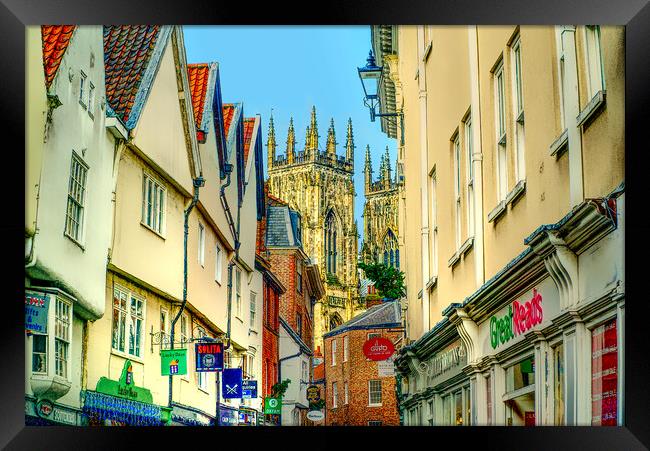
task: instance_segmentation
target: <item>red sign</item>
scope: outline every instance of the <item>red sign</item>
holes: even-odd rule
[[[525,426],[535,426],[535,412],[533,411],[529,411],[525,412]]]
[[[388,339],[381,337],[373,337],[373,338],[365,342],[363,348],[364,355],[370,360],[379,361],[385,360],[392,356],[395,350],[393,343]]]

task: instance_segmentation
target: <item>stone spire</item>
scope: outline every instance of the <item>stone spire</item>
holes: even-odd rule
[[[371,159],[370,148],[368,144],[366,148],[365,163],[364,169],[365,179],[365,189],[367,194],[370,190],[372,182],[372,163]]]
[[[271,169],[275,160],[276,156],[276,147],[277,147],[276,143],[274,123],[272,113],[271,114],[269,124],[269,128],[267,144],[268,164],[268,169]]]
[[[308,125],[306,128],[305,141],[304,150],[305,154],[307,154],[309,149],[310,129],[310,128]]]
[[[351,117],[350,119],[349,117],[347,129],[346,146],[346,157],[349,162],[353,164],[354,162],[354,147],[353,133]]]
[[[318,148],[318,137],[319,139],[318,130],[316,116],[316,109],[313,105],[311,115],[311,120],[309,128],[308,137],[308,149],[312,149],[317,150]]]
[[[337,145],[335,134],[334,121],[332,117],[328,131],[326,149],[328,155],[336,155],[336,143]]]
[[[398,159],[396,155],[395,170],[395,176],[394,181],[396,187],[399,183],[399,168]]]
[[[293,164],[295,157],[295,142],[296,144],[295,136],[295,132],[293,123],[293,119],[291,116],[288,131],[286,152],[287,154],[287,160],[288,164]]]
[[[391,180],[391,174],[392,170],[391,167],[389,154],[389,150],[388,146],[386,146],[385,159],[385,170],[386,174],[384,180],[385,186],[387,189],[390,188]]]
[[[379,171],[379,177],[380,185],[382,186],[384,185],[385,169],[385,155],[382,155],[381,157]]]

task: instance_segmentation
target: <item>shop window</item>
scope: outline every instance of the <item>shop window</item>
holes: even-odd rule
[[[56,375],[68,380],[68,372],[69,350],[71,331],[71,305],[58,298],[56,300],[55,325],[55,348],[56,370]]]
[[[469,426],[471,425],[471,402],[470,389],[471,388],[467,387],[463,390],[464,402],[465,406],[464,419],[464,425]]]
[[[535,389],[534,378],[535,364],[534,359],[532,356],[506,369],[506,394],[505,398],[506,414],[506,425],[522,425],[531,426],[535,425]]]
[[[555,410],[554,421],[554,425],[565,425],[564,411],[565,409],[564,394],[565,371],[564,368],[564,348],[563,344],[560,344],[553,349],[554,365],[554,412]]]
[[[433,426],[434,422],[434,404],[433,400],[430,400],[428,403],[428,415],[429,413],[428,424],[429,426]]]
[[[455,410],[455,420],[454,424],[457,426],[463,426],[463,395],[461,391],[459,391],[454,394]]]
[[[452,412],[451,409],[451,395],[446,395],[448,396],[443,397],[443,425],[451,425]]]
[[[607,323],[598,327],[592,331],[592,425],[611,426],[617,425],[618,411],[617,413],[618,357],[616,318]]]
[[[47,335],[35,334],[32,337],[32,372],[39,374],[47,374]]]

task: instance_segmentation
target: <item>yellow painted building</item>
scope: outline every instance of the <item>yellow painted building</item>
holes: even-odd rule
[[[623,262],[624,154],[624,28],[604,26],[380,26],[372,26],[372,47],[385,76],[380,88],[381,112],[403,112],[404,120],[398,127],[385,122],[382,128],[394,138],[403,125],[404,141],[398,152],[398,165],[403,168],[404,182],[399,195],[402,262],[406,273],[408,346],[402,349],[396,363],[404,378],[402,406],[405,424],[622,424],[624,281]],[[592,356],[608,342],[614,379],[606,379],[597,369],[603,362]],[[519,313],[519,307],[539,304],[539,313]]]

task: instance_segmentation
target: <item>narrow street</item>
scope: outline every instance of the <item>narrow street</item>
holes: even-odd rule
[[[396,25],[291,27],[140,25],[102,26],[46,25],[26,27],[25,418],[26,425],[133,426],[611,426],[624,425],[625,205],[624,93],[625,29],[620,26],[408,26]]]

